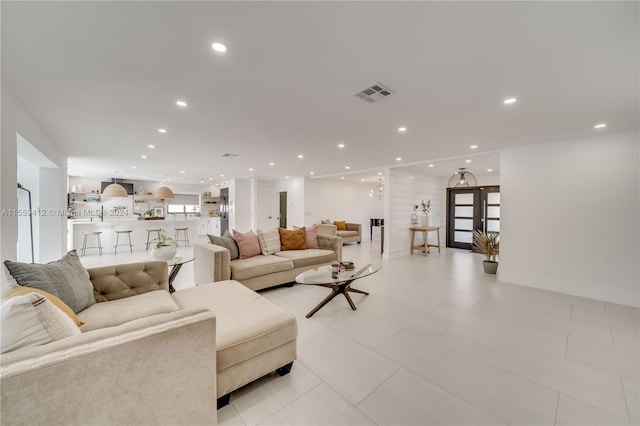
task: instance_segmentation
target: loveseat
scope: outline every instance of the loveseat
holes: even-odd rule
[[[41,345],[26,347],[2,354],[0,369],[2,424],[155,424],[216,424],[216,402],[226,404],[230,392],[275,370],[281,375],[288,373],[296,356],[297,323],[294,316],[237,282],[227,281],[180,290],[171,295],[168,291],[168,270],[166,262],[148,262],[88,269],[96,303],[77,313],[77,318],[84,323],[79,334]]]
[[[338,230],[336,224],[324,223],[318,225],[318,234],[321,235],[337,236],[343,239],[342,240],[343,244],[355,242],[360,244],[362,240],[362,225],[355,223],[346,223],[346,229],[342,230]]]
[[[310,249],[278,251],[273,254],[253,256],[249,258],[232,260],[230,250],[224,246],[212,244],[206,236],[199,236],[194,246],[195,259],[194,266],[194,277],[196,285],[212,282],[216,282],[230,279],[240,282],[252,290],[259,290],[293,282],[296,276],[305,271],[326,265],[342,261],[342,241],[340,237],[317,234],[318,249]]]

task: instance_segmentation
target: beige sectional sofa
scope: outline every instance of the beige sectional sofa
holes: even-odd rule
[[[81,326],[81,334],[38,346],[26,347],[2,354],[0,365],[2,424],[117,424],[121,425],[194,424],[217,424],[216,402],[226,404],[230,392],[275,370],[281,375],[288,373],[296,356],[297,325],[295,317],[236,281],[226,281],[180,290],[171,295],[168,291],[168,270],[166,262],[147,262],[88,269],[96,303],[79,312],[78,316],[85,324]]]
[[[334,224],[318,224],[318,231],[319,235],[323,235],[336,236],[341,237],[343,244],[355,242],[360,244],[362,240],[362,225],[354,223],[346,223],[346,230],[337,230],[337,226]]]
[[[195,255],[194,276],[196,285],[232,279],[240,282],[252,290],[259,290],[287,283],[293,282],[296,276],[305,271],[329,264],[342,261],[342,241],[340,237],[324,235],[318,235],[317,239],[320,249],[293,250],[281,251],[271,255],[260,255],[244,259],[231,260],[229,249],[213,244],[205,237],[200,236],[194,246]]]

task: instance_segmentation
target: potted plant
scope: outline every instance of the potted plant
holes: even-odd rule
[[[486,258],[483,262],[483,268],[485,273],[496,274],[498,267],[498,263],[495,259],[499,252],[499,234],[496,232],[486,232],[478,230],[473,230],[473,243],[476,248],[484,254]]]
[[[177,250],[178,244],[174,239],[170,237],[166,234],[165,230],[161,229],[158,234],[160,235],[151,242],[155,244],[151,254],[154,259],[163,260],[170,260],[174,258]]]

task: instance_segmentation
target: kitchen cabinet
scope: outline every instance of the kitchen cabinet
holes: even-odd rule
[[[198,233],[200,235],[212,235],[219,236],[221,235],[220,230],[220,218],[202,218],[199,220]]]

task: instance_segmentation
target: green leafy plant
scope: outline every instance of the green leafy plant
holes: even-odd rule
[[[159,232],[159,237],[152,240],[151,242],[155,244],[155,248],[159,249],[163,247],[171,246],[173,247],[177,247],[179,246],[177,242],[172,238],[167,235],[165,231],[161,229]]]
[[[147,210],[146,210],[143,215],[145,217],[152,217],[153,215],[153,210],[151,209]]]
[[[473,242],[474,246],[478,248],[486,257],[486,261],[491,262],[496,262],[496,257],[499,252],[499,234],[496,232],[486,232],[478,230],[473,230]]]

